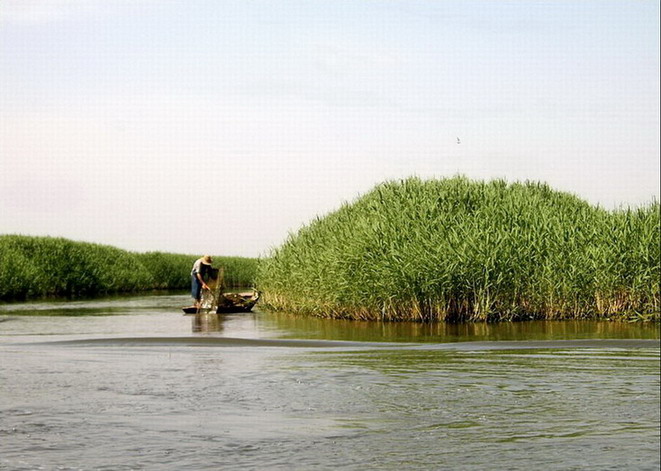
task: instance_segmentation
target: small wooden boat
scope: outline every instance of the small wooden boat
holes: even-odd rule
[[[260,296],[259,292],[254,289],[252,293],[226,293],[222,294],[220,299],[216,308],[216,313],[246,312],[250,312],[258,301]]]
[[[202,300],[202,305],[199,309],[194,306],[184,307],[183,310],[185,314],[207,313],[211,312],[220,313],[229,313],[250,312],[260,298],[258,290],[251,293],[226,293],[222,294],[214,310],[214,305],[209,305]]]
[[[223,269],[221,269],[212,271],[212,277],[208,283],[210,290],[203,290],[200,309],[193,306],[183,308],[184,314],[211,313],[229,313],[250,312],[259,299],[260,293],[254,288],[252,292],[242,293],[223,293]]]

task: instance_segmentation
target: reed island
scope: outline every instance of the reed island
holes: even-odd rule
[[[473,181],[463,177],[428,180],[413,178],[382,183],[368,193],[301,228],[258,264],[257,281],[264,303],[272,309],[323,317],[394,321],[448,322],[586,318],[595,319],[659,320],[660,293],[660,210],[658,200],[637,208],[607,210],[538,182]]]

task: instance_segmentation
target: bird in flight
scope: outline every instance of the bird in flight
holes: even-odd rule
[[[457,137],[457,144],[461,144],[461,141],[459,137]]]

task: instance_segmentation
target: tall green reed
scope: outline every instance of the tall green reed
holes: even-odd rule
[[[659,311],[659,203],[642,208],[612,211],[592,206],[572,195],[552,190],[549,186],[538,182],[508,183],[504,181],[478,182],[459,177],[449,179],[424,181],[417,178],[381,184],[356,201],[314,221],[289,238],[260,264],[257,282],[266,303],[273,307],[320,316],[393,320],[445,321],[602,317]]]
[[[0,300],[28,299],[49,296],[63,296],[67,297],[88,296],[107,293],[130,292],[157,289],[187,289],[190,285],[190,273],[192,265],[198,256],[157,252],[135,253],[104,245],[73,241],[61,238],[14,235],[1,235],[0,240]],[[219,256],[215,258],[214,266],[225,266],[226,286],[249,286],[253,284],[256,271],[257,259]]]

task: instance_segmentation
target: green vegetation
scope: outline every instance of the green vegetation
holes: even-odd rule
[[[658,201],[641,208],[609,211],[593,206],[572,195],[556,191],[541,183],[474,182],[462,177],[424,181],[417,178],[381,184],[367,194],[301,229],[259,264],[257,282],[265,303],[275,309],[326,317],[373,320],[468,321],[581,318],[659,319],[660,246],[659,207]]]
[[[53,296],[88,296],[107,293],[128,292],[157,289],[188,289],[190,285],[190,272],[193,262],[200,256],[163,253],[159,252],[137,253],[126,251],[110,246],[73,241],[61,238],[2,235],[0,239],[0,300],[11,300]],[[258,260],[247,258],[214,256],[214,266],[223,266],[225,270],[225,285],[232,287],[253,285]]]

